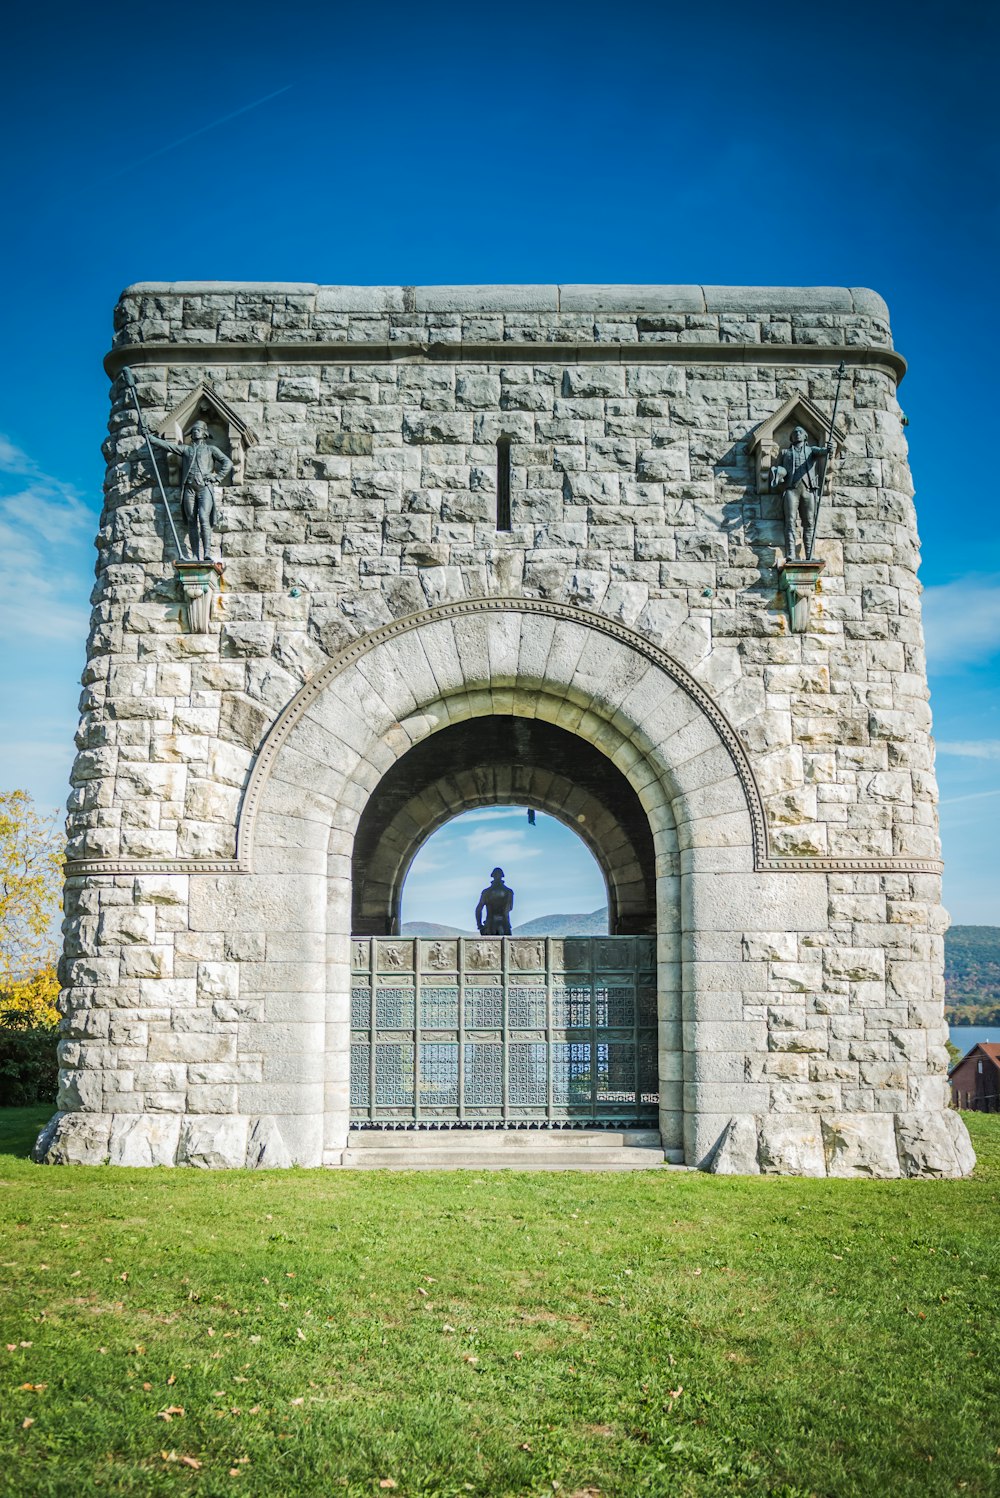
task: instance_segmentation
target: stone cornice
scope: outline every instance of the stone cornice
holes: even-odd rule
[[[118,858],[72,860],[66,864],[66,876],[224,873],[241,874],[252,872],[252,846],[255,819],[270,772],[287,737],[311,704],[339,674],[380,644],[438,620],[497,613],[535,614],[569,621],[617,639],[665,672],[690,698],[710,722],[729,755],[743,789],[750,818],[754,869],[758,872],[879,873],[941,873],[939,860],[904,857],[856,857],[772,855],[764,803],[749,755],[740,735],[705,688],[664,650],[628,626],[577,606],[520,597],[492,597],[457,601],[432,607],[393,621],[353,641],[298,691],[276,718],[260,746],[241,802],[237,832],[237,857],[230,860],[130,860]]]
[[[883,298],[870,288],[831,286],[759,286],[692,284],[555,284],[334,285],[288,282],[177,281],[133,283],[122,292],[120,301],[130,297],[219,298],[239,296],[279,301],[289,298],[314,300],[318,311],[364,314],[396,313],[539,314],[672,313],[758,315],[825,313],[867,315],[888,321],[888,309]]]
[[[847,345],[675,342],[599,343],[575,339],[565,341],[513,342],[399,342],[384,343],[333,341],[297,342],[199,343],[167,342],[122,344],[108,352],[103,363],[109,378],[115,379],[125,365],[135,368],[146,366],[196,366],[207,369],[217,365],[262,364],[294,365],[419,363],[490,364],[666,364],[812,368],[833,369],[843,360],[850,366],[881,369],[898,384],[906,374],[906,360],[896,351],[883,347]]]

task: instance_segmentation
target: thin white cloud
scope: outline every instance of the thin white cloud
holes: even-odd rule
[[[293,88],[295,84],[288,84],[276,89],[185,134],[138,157],[127,165],[95,181],[99,183],[107,183],[134,172],[144,165],[189,143],[195,139],[279,97]],[[68,194],[64,201],[71,202],[93,188],[88,187]]]
[[[16,534],[28,528],[29,535],[38,536],[45,542],[65,541],[68,528],[73,533],[93,529],[93,516],[70,487],[58,487],[50,481],[40,478],[18,492],[0,497],[0,526]]]
[[[1000,575],[970,575],[945,584],[927,587],[923,595],[923,616],[929,666],[937,672],[946,673],[986,660],[1000,651]]]
[[[42,471],[35,462],[7,437],[0,435],[0,490],[0,629],[6,639],[36,639],[84,642],[88,619],[87,589],[81,582],[90,568],[96,517],[71,485]]]
[[[939,741],[936,745],[937,754],[985,760],[1000,760],[1000,739],[989,739],[987,740],[952,741]]]
[[[33,589],[27,601],[23,598],[0,597],[0,636],[6,639],[17,638],[56,641],[65,643],[78,642],[82,649],[87,636],[89,613],[86,607],[76,608],[54,599],[52,586],[44,588]],[[11,584],[11,574],[0,564],[0,589],[8,589]]]
[[[500,828],[494,829],[485,828],[471,834],[464,839],[465,847],[469,854],[498,854],[509,859],[516,857],[519,861],[524,859],[538,857],[542,850],[536,846],[532,847],[528,844],[524,833],[506,831]]]
[[[488,822],[496,822],[521,823],[526,821],[526,807],[484,807],[460,814],[464,820],[464,825],[470,825]]]
[[[13,443],[4,434],[0,433],[0,471],[17,473],[23,475],[34,471],[34,465],[27,455]]]
[[[942,808],[966,802],[993,797],[1000,795],[1000,787],[988,790],[969,793],[954,797],[945,798],[939,803]]]

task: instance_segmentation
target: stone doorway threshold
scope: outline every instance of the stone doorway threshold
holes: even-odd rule
[[[657,1131],[636,1129],[511,1130],[453,1129],[424,1131],[364,1129],[350,1132],[340,1166],[357,1169],[440,1170],[489,1170],[552,1171],[556,1170],[621,1171],[662,1168],[668,1163]],[[686,1167],[672,1164],[668,1168],[681,1169]]]

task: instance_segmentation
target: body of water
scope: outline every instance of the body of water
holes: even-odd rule
[[[949,1027],[950,1040],[961,1052],[963,1056],[978,1043],[987,1042],[1000,1043],[1000,1026],[953,1026]]]

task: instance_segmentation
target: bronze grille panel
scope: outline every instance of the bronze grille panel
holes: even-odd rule
[[[655,942],[650,936],[619,937],[411,939],[352,937],[351,1113],[354,1126],[405,1127],[649,1126],[656,1123],[658,1101]]]

